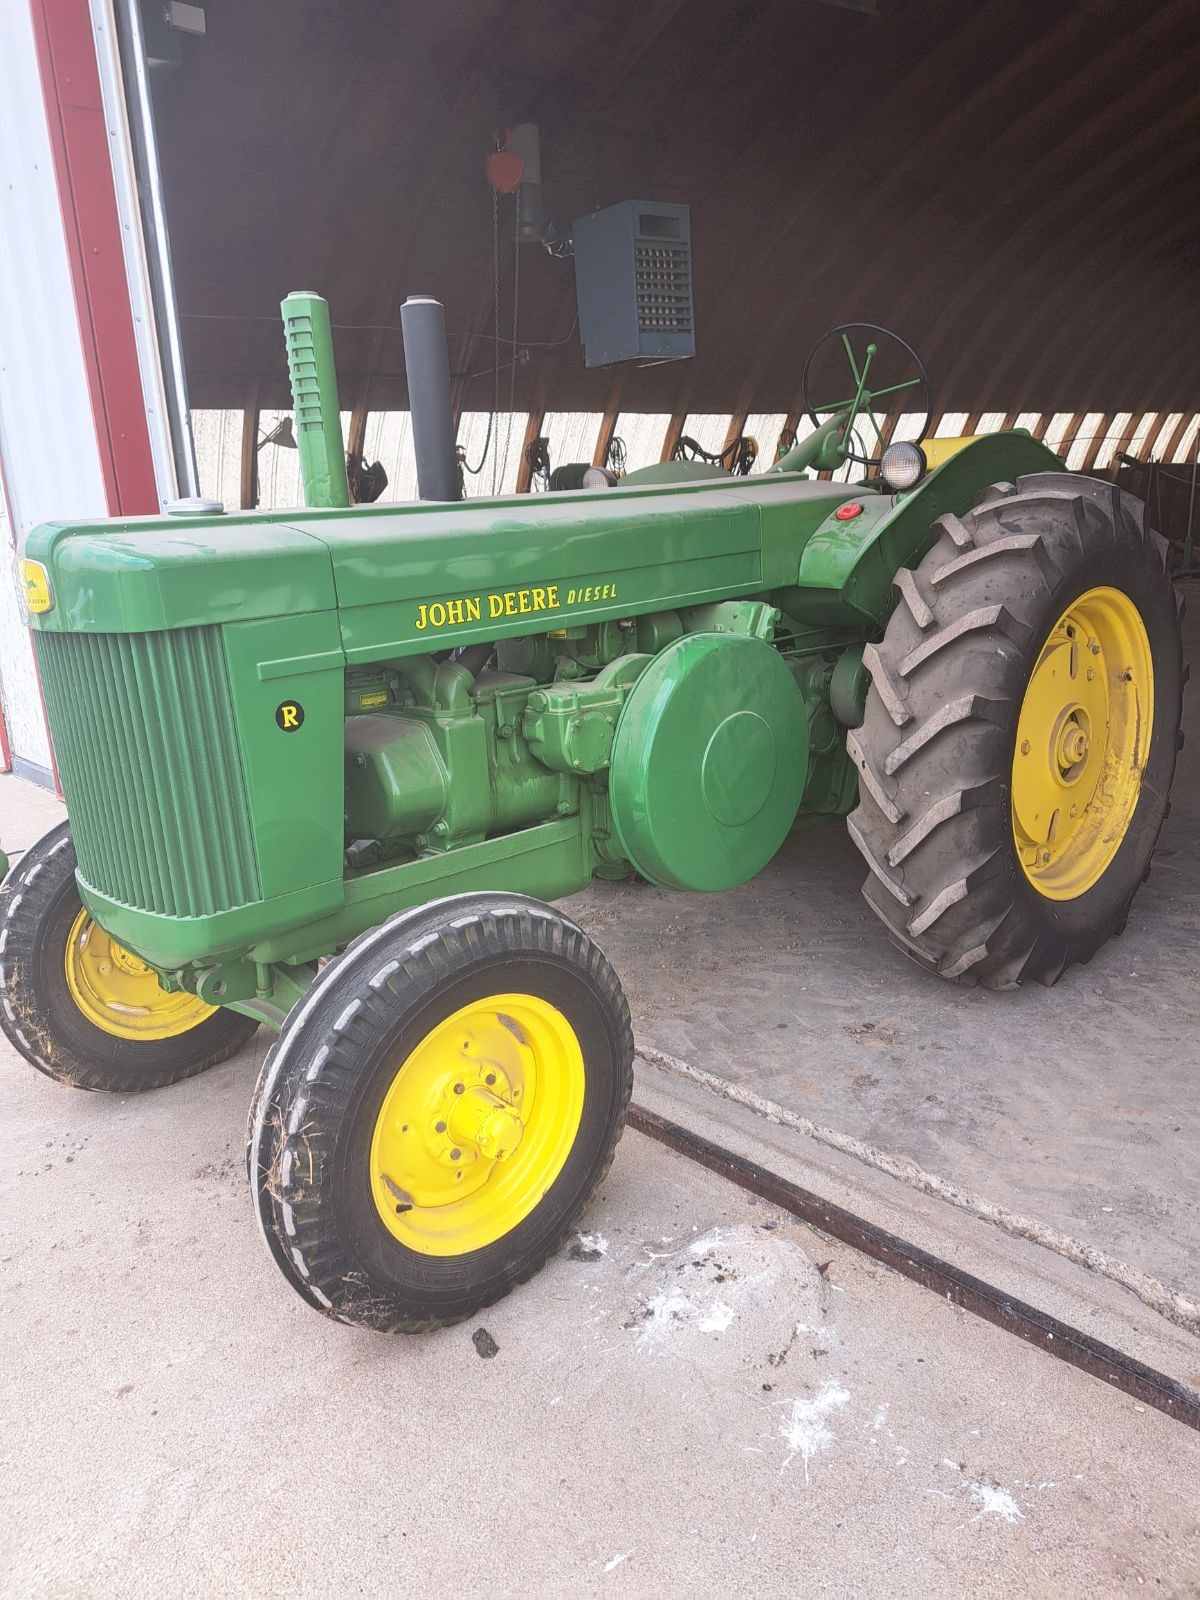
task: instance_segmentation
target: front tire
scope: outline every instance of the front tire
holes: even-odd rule
[[[1073,963],[1086,962],[1124,926],[1132,899],[1145,876],[1165,816],[1180,738],[1183,680],[1179,606],[1166,568],[1166,542],[1146,526],[1142,503],[1105,482],[1049,472],[985,490],[969,514],[939,518],[935,545],[915,569],[897,574],[899,601],[880,644],[864,653],[872,678],[863,726],[847,740],[860,779],[860,802],[848,826],[871,871],[863,892],[901,950],[946,978],[1008,990],[1030,977],[1050,985]]]
[[[250,1116],[248,1166],[257,1215],[270,1252],[289,1283],[307,1303],[344,1322],[390,1333],[424,1331],[462,1320],[528,1279],[559,1249],[611,1163],[631,1093],[633,1043],[628,1008],[617,977],[598,947],[561,912],[523,896],[483,892],[451,898],[405,913],[362,936],[323,972],[287,1020],[263,1068]]]
[[[210,1008],[188,994],[169,994],[160,988],[151,970],[106,935],[83,908],[76,884],[76,858],[68,823],[61,823],[30,848],[0,886],[0,1028],[19,1053],[38,1070],[65,1086],[126,1094],[170,1085],[228,1059],[254,1035],[258,1023],[229,1010]]]

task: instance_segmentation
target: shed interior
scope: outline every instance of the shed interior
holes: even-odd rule
[[[859,318],[893,327],[920,352],[935,380],[934,430],[942,435],[1027,425],[1083,471],[1115,470],[1123,455],[1162,463],[1160,498],[1196,455],[1200,174],[1200,37],[1193,0],[978,0],[580,0],[465,0],[453,6],[379,0],[206,0],[204,35],[181,37],[180,63],[155,70],[156,108],[186,362],[203,477],[229,504],[296,500],[295,453],[259,444],[290,406],[277,305],[288,289],[313,288],[330,299],[349,447],[384,460],[397,498],[412,492],[399,305],[408,293],[432,293],[445,303],[460,440],[474,459],[493,411],[496,487],[529,488],[528,442],[548,436],[554,462],[600,458],[615,431],[635,464],[667,457],[684,431],[711,449],[752,431],[768,461],[782,429],[801,427],[800,372],[806,350],[831,325]],[[498,130],[529,120],[540,128],[546,210],[559,224],[629,197],[691,205],[697,354],[690,360],[586,369],[580,349],[572,263],[536,245],[514,246],[514,198],[494,198],[483,169]],[[470,488],[492,488],[490,468]]]

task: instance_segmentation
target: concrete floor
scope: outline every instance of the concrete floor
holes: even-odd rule
[[[327,1324],[296,1301],[268,1260],[251,1218],[241,1161],[245,1114],[265,1035],[241,1057],[202,1078],[150,1096],[117,1100],[60,1090],[0,1048],[0,1418],[0,1594],[6,1596],[252,1594],[316,1583],[341,1594],[746,1593],[994,1594],[1200,1593],[1200,1437],[1017,1342],[630,1133],[585,1226],[595,1238],[481,1319],[501,1349],[482,1361],[466,1327],[421,1340],[390,1341]],[[597,885],[570,903],[608,950],[629,990],[639,1038],[1092,1241],[1194,1292],[1200,1241],[1200,1177],[1194,1109],[1200,868],[1200,738],[1192,737],[1160,858],[1123,939],[1053,989],[997,996],[932,981],[893,952],[857,894],[861,870],[839,827],[800,835],[751,887],[713,900]],[[1200,1343],[1084,1273],[729,1107],[643,1070],[638,1097],[1199,1387]],[[0,778],[0,840],[15,853],[62,814],[51,796]]]
[[[578,1244],[523,1290],[470,1324],[428,1338],[392,1340],[325,1322],[296,1299],[268,1259],[249,1212],[242,1162],[243,1125],[256,1065],[252,1052],[201,1079],[124,1101],[63,1091],[5,1056],[0,1074],[0,1273],[6,1314],[0,1381],[0,1589],[6,1597],[256,1595],[287,1592],[418,1595],[772,1594],[995,1595],[1191,1594],[1200,1583],[1200,1437],[801,1226],[630,1132]],[[484,1325],[500,1351],[482,1360],[471,1338]]]

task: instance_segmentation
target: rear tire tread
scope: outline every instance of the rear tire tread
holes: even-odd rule
[[[1123,926],[1162,827],[1178,741],[1183,676],[1177,602],[1168,577],[1167,544],[1147,523],[1141,503],[1111,484],[1064,473],[1041,473],[984,489],[968,513],[937,518],[933,546],[914,570],[897,576],[898,603],[881,641],[863,654],[872,676],[863,723],[848,739],[848,751],[859,773],[859,804],[847,821],[870,872],[863,893],[899,948],[928,969],[958,982],[1008,990],[1029,977],[1051,984],[1072,964],[1085,962]],[[1120,850],[1098,883],[1076,902],[1048,902],[1029,883],[1015,856],[1009,800],[1017,718],[1028,674],[1054,621],[1078,594],[1108,581],[1126,587],[1145,618],[1154,650],[1155,724],[1140,800]]]

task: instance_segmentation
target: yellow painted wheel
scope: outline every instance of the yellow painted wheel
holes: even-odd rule
[[[81,906],[70,927],[63,957],[67,987],[81,1015],[103,1032],[119,1039],[144,1041],[172,1039],[195,1028],[214,1014],[214,1009],[187,992],[169,993],[162,989],[153,969],[112,940]]]
[[[462,1255],[496,1242],[534,1210],[560,1173],[575,1143],[583,1111],[585,1079],[583,1055],[576,1033],[561,1010],[531,994],[499,994],[461,1008],[436,1026],[401,1064],[385,1094],[370,1144],[370,1185],[375,1205],[388,1231],[407,1248],[432,1256]]]
[[[361,937],[318,974],[304,1001],[290,1013],[260,1075],[250,1114],[248,1163],[254,1202],[265,1244],[285,1278],[309,1305],[339,1320],[388,1332],[419,1332],[461,1321],[523,1283],[562,1246],[609,1169],[624,1122],[632,1084],[633,1037],[627,1004],[613,968],[586,934],[559,911],[522,895],[477,891],[410,909]]]
[[[1149,754],[1154,708],[1154,679],[1150,639],[1135,602],[1116,588],[1101,587],[1083,593],[1062,613],[1047,637],[1028,682],[1019,717],[1012,773],[1012,818],[1015,844],[1024,873],[1039,893],[1053,900],[1074,900],[1096,884],[1110,866],[1133,819]]]

